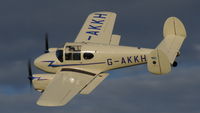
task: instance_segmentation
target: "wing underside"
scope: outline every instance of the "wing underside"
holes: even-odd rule
[[[43,106],[62,106],[66,104],[77,94],[89,83],[95,78],[95,75],[90,75],[86,73],[77,72],[67,71],[62,71],[58,73],[57,73],[53,80],[52,80],[43,93],[37,102],[38,105]]]
[[[102,73],[98,75],[94,78],[96,79],[94,79],[88,84],[87,85],[80,93],[81,94],[85,94],[83,95],[90,94],[101,82],[105,79],[106,79],[109,74],[107,73]]]

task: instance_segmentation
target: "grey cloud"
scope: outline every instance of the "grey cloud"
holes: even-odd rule
[[[28,68],[26,67],[26,63],[21,61],[14,61],[16,62],[12,62],[12,63],[1,66],[0,67],[0,74],[1,72],[0,81],[0,85],[3,86],[7,86],[7,85],[15,88],[19,88],[19,87],[23,88],[28,86],[28,78],[27,80],[28,72]]]
[[[169,75],[161,76],[150,75],[146,73],[136,75],[127,77],[122,77],[110,79],[105,80],[92,94],[88,95],[80,95],[75,97],[70,103],[63,107],[56,107],[52,108],[46,107],[40,107],[34,104],[39,96],[39,93],[26,93],[26,90],[21,92],[14,95],[9,95],[1,94],[0,99],[0,104],[3,105],[1,111],[8,113],[14,112],[8,108],[12,107],[14,109],[19,112],[27,112],[32,113],[36,112],[49,113],[61,113],[68,112],[75,113],[80,112],[84,113],[93,112],[97,113],[108,112],[114,112],[119,113],[123,112],[130,113],[134,112],[145,113],[189,113],[197,113],[200,111],[199,106],[200,102],[199,91],[200,84],[199,83],[200,78],[196,72],[199,72],[199,68],[192,68],[187,68],[187,71],[180,71],[183,69],[178,69]]]
[[[195,44],[197,45],[194,45],[194,49],[197,51],[200,51],[200,45],[199,44]]]

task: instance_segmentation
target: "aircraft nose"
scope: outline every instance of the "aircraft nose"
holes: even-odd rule
[[[38,57],[34,60],[34,64],[37,68],[42,69],[43,69],[44,65],[43,61],[47,59],[47,57],[48,59],[47,54],[44,54]]]
[[[34,60],[34,65],[38,68],[40,69],[41,67],[41,59],[42,58],[38,57]]]
[[[34,63],[35,67],[36,67],[41,70],[46,71],[51,71],[50,67],[48,67],[48,66],[50,62],[48,61],[56,61],[57,60],[55,56],[55,53],[46,53],[38,57],[34,60]]]

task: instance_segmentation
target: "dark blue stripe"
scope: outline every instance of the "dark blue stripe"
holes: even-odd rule
[[[88,40],[91,40],[91,36],[90,37],[89,35]]]
[[[67,64],[57,65],[52,63],[55,61],[42,61],[45,62],[49,62],[51,64],[47,65],[51,67],[56,67],[69,66],[73,66],[86,65],[90,65],[101,64],[105,64],[107,62],[101,62],[93,63],[79,64]]]

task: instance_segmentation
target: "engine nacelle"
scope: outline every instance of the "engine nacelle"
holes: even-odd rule
[[[44,91],[47,86],[52,79],[54,78],[55,74],[34,74],[33,76],[33,80],[32,81],[34,89],[41,92],[42,91]]]
[[[58,48],[49,48],[48,51],[51,52],[55,52]]]

